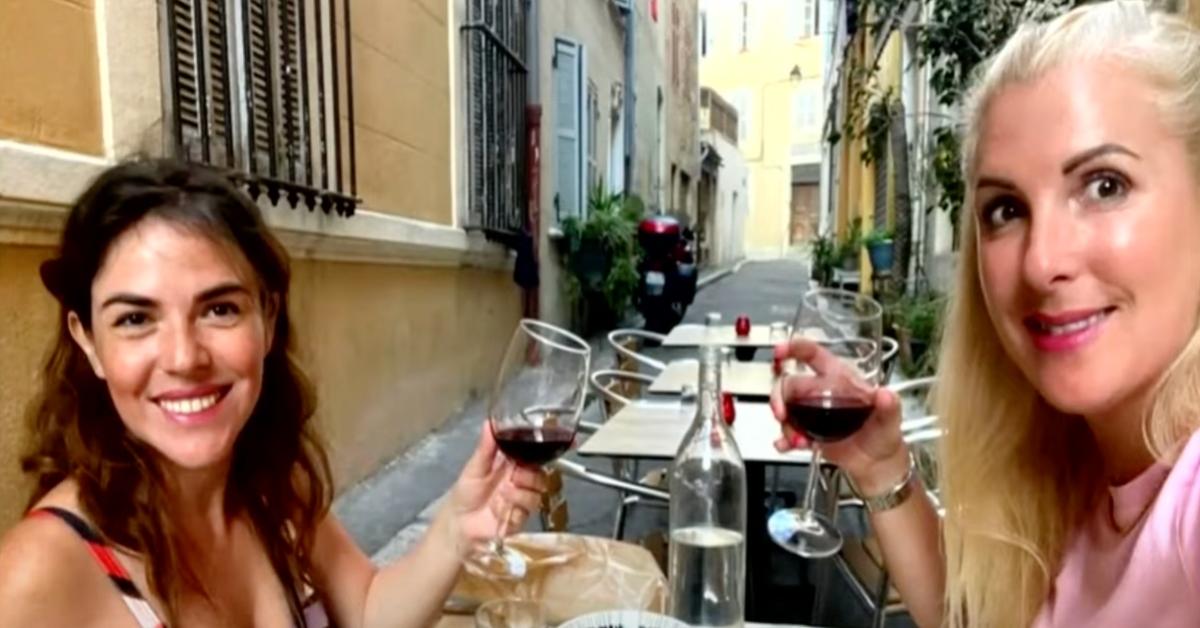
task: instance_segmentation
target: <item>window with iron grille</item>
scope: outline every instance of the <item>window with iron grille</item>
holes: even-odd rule
[[[337,11],[336,0],[159,0],[163,28],[164,116],[168,155],[218,168],[244,184],[253,198],[266,194],[273,203],[285,198],[294,208],[300,203],[350,217],[357,205],[351,49],[349,43],[349,0]]]
[[[469,185],[466,227],[499,235],[516,234],[525,229],[527,155],[525,148],[526,120],[526,36],[527,0],[467,0],[467,22],[462,28],[467,69],[468,178]]]

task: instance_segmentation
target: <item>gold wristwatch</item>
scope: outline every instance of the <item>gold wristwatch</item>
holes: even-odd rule
[[[909,498],[913,491],[912,485],[915,474],[915,459],[910,449],[908,453],[908,468],[902,480],[883,493],[872,496],[864,495],[847,475],[851,489],[862,501],[868,513],[877,513],[892,509],[902,504]]]

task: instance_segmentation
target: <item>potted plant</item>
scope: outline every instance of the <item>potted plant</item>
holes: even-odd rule
[[[861,218],[856,218],[851,221],[844,238],[838,246],[836,255],[839,266],[842,270],[855,271],[859,270],[859,251],[862,246],[862,235]]]
[[[892,232],[888,229],[873,229],[864,239],[864,245],[867,250],[871,265],[876,274],[892,270],[894,263],[894,246]]]
[[[901,297],[890,306],[890,316],[900,348],[900,363],[903,370],[910,376],[916,377],[932,374],[936,369],[937,352],[936,346],[940,337],[944,299],[931,291]]]
[[[641,203],[635,198],[606,192],[602,186],[597,186],[589,196],[588,213],[585,218],[569,217],[562,222],[564,263],[568,271],[565,276],[567,296],[581,311],[585,320],[584,327],[589,331],[613,326],[624,315],[636,292],[639,282],[637,267],[640,255],[636,237],[637,224],[641,217]]]
[[[838,265],[837,252],[838,247],[835,240],[830,235],[819,235],[812,241],[810,278],[815,282],[822,285],[828,285],[832,278],[833,269]]]

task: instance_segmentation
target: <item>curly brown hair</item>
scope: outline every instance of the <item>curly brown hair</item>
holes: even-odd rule
[[[67,219],[57,256],[41,266],[42,281],[60,304],[58,333],[42,371],[41,392],[30,406],[28,421],[29,448],[21,461],[22,470],[35,478],[29,508],[65,478],[78,482],[80,506],[106,539],[143,557],[150,589],[165,604],[169,622],[176,625],[183,592],[205,593],[167,505],[167,486],[158,452],[129,433],[118,416],[105,383],[96,376],[68,329],[68,313],[75,312],[86,329],[91,330],[91,287],[110,246],[123,233],[149,217],[166,220],[236,247],[256,272],[262,301],[275,304],[274,342],[265,358],[262,390],[251,416],[236,441],[225,497],[227,514],[247,517],[289,596],[291,611],[301,626],[300,592],[312,587],[311,560],[315,529],[330,508],[332,485],[328,456],[312,421],[316,403],[313,386],[294,360],[288,306],[290,271],[287,253],[265,225],[257,206],[225,177],[202,167],[165,160],[138,160],[105,171],[76,202]]]

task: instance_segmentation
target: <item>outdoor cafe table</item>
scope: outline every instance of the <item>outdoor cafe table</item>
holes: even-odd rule
[[[746,619],[759,619],[759,605],[765,604],[772,542],[767,534],[766,469],[767,465],[808,465],[811,461],[811,453],[808,449],[779,453],[773,444],[780,434],[779,425],[767,403],[737,400],[733,433],[746,466],[747,477]],[[693,417],[680,411],[679,399],[667,397],[660,399],[643,399],[628,404],[611,417],[577,449],[577,453],[585,457],[596,456],[619,458],[673,460],[682,439]]]
[[[769,348],[778,344],[779,340],[772,338],[770,325],[756,324],[751,326],[749,334],[744,337],[737,336],[734,325],[719,325],[711,327],[701,324],[681,324],[673,328],[662,342],[663,347],[696,347],[713,344],[731,347]],[[820,330],[812,327],[812,334],[819,334]]]
[[[728,392],[738,397],[752,397],[765,398],[770,395],[775,378],[771,362],[753,362],[731,361],[723,365],[721,387],[723,392]],[[684,385],[697,385],[699,372],[699,363],[695,360],[678,360],[670,363],[655,378],[648,389],[651,394],[679,394]]]

